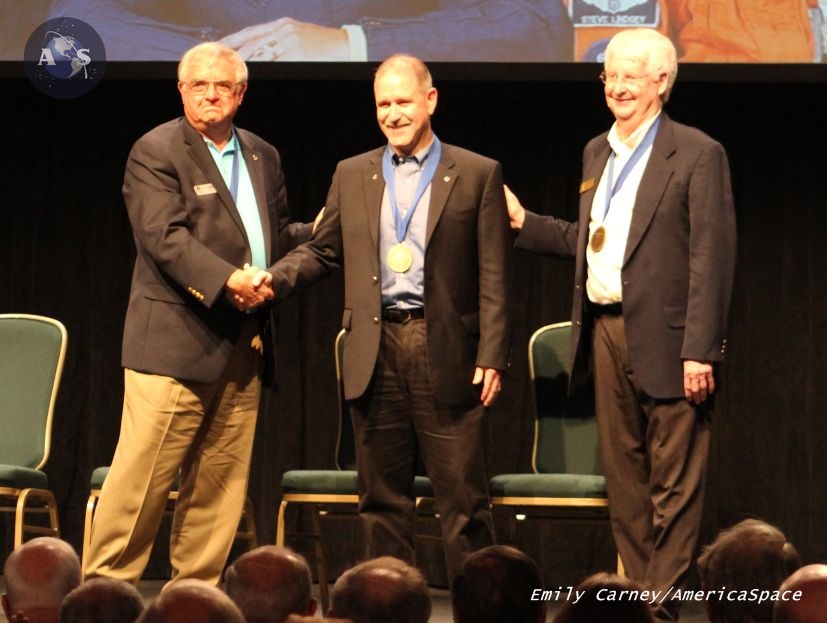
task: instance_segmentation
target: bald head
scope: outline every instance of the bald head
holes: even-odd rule
[[[307,615],[315,612],[315,602],[311,596],[311,576],[309,567],[305,558],[288,548],[273,546],[263,546],[242,555],[225,571],[224,590],[240,609],[248,623],[282,623],[291,614]]]
[[[426,623],[431,615],[431,603],[427,585],[421,573],[415,568],[396,558],[386,556],[362,563],[345,572],[335,583],[331,597],[331,616],[349,619],[355,623]]]
[[[6,560],[4,567],[4,579],[6,587],[3,604],[7,614],[34,609],[58,609],[65,596],[81,583],[81,573],[79,559],[73,548],[66,542],[53,537],[39,537],[26,542],[11,553]]]
[[[827,565],[821,564],[813,564],[802,567],[783,582],[779,590],[779,597],[775,605],[773,622],[778,623],[822,623],[827,620]]]
[[[417,83],[422,93],[428,91],[433,85],[431,74],[424,62],[420,58],[405,54],[395,54],[384,60],[377,69],[374,79],[375,83],[385,76],[388,72],[404,74],[411,73],[415,76]]]
[[[199,580],[189,579],[176,582],[167,589],[147,608],[139,619],[139,623],[245,623],[243,615],[229,597],[216,587]]]

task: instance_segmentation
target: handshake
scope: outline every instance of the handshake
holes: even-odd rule
[[[242,269],[236,269],[230,276],[225,284],[225,295],[230,303],[240,311],[245,312],[256,308],[273,299],[275,294],[271,286],[272,282],[272,275],[264,270],[245,264]]]

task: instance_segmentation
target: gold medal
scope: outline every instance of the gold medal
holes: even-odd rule
[[[387,258],[388,267],[394,272],[399,273],[404,273],[409,270],[413,262],[413,255],[410,249],[403,243],[397,243],[388,251]]]
[[[594,232],[591,238],[591,247],[594,252],[600,252],[604,246],[606,234],[604,227],[601,224]]]

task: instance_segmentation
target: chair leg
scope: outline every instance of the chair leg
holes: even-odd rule
[[[51,492],[47,490],[28,488],[21,491],[16,504],[14,538],[14,548],[19,547],[23,542],[23,536],[25,532],[52,536],[59,538],[60,534],[56,500]],[[40,526],[26,524],[26,515],[30,497],[42,504],[43,508],[33,509],[29,512],[49,513],[49,528],[44,528]]]
[[[83,545],[82,552],[82,569],[85,575],[88,559],[89,550],[91,545],[91,534],[94,515],[95,510],[99,496],[93,494],[88,497],[84,519]]]
[[[319,583],[320,597],[323,613],[327,613],[329,609],[329,601],[328,584],[326,571],[326,567],[323,550],[322,516],[326,513],[320,505],[316,505],[312,516],[315,535],[315,551],[317,563],[317,570]]]
[[[277,528],[275,541],[277,546],[284,546],[285,534],[285,514],[288,503],[286,500],[282,499],[279,509],[277,520]]]

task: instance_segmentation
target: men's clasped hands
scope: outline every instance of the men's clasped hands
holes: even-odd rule
[[[236,269],[230,276],[225,285],[226,295],[231,304],[240,311],[245,312],[255,309],[274,299],[275,294],[271,286],[272,282],[272,275],[268,272],[245,263],[242,269]]]

